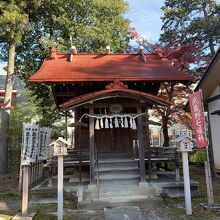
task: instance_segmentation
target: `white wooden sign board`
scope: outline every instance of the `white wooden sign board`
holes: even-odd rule
[[[21,165],[29,165],[31,161],[32,162],[35,162],[36,160],[37,149],[38,141],[38,132],[39,128],[38,125],[34,124],[24,123],[23,126],[23,140],[22,147],[23,145],[22,152],[22,158]]]
[[[38,160],[44,160],[48,159],[48,158],[50,155],[50,145],[49,147],[51,140],[51,129],[47,127],[43,127],[39,129],[39,136],[38,153]]]

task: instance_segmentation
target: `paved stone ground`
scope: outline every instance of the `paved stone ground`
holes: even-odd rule
[[[72,210],[70,209],[65,211],[65,215],[74,217],[74,218],[81,220],[104,220],[104,214],[103,210]]]
[[[128,206],[126,207],[109,208],[105,208],[104,211],[105,220],[145,220],[143,215],[139,207],[132,206]]]
[[[173,215],[169,212],[166,212],[163,208],[163,210],[159,208],[157,209],[143,209],[141,210],[145,220],[180,220],[181,218],[182,217],[178,217],[178,219]]]
[[[140,209],[139,207],[131,206],[124,207],[112,208],[107,208],[103,211],[104,210],[66,210],[65,215],[71,216],[81,220],[179,220],[182,218],[179,218],[173,217],[171,213],[166,213],[157,209]],[[220,219],[216,219],[214,220],[218,220]],[[52,213],[55,214],[57,213]]]
[[[171,212],[167,212],[163,209],[139,209],[139,207],[129,206],[126,207],[110,208],[105,209],[104,211],[102,210],[69,210],[64,214],[66,215],[74,217],[77,219],[82,220],[185,220],[189,219],[185,216],[174,216]],[[210,217],[210,220],[220,220],[220,217]],[[200,219],[198,220],[202,220],[204,219]]]

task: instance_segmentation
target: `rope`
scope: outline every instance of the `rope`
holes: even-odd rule
[[[87,116],[88,117],[99,119],[107,118],[111,119],[117,117],[123,118],[128,117],[131,119],[134,119],[138,117],[149,113],[145,112],[143,113],[141,113],[134,116],[128,115],[130,114],[125,114],[121,115],[119,114],[111,115],[107,115],[99,116],[93,115],[86,113],[83,114],[79,120],[79,122],[81,122],[83,118],[83,117]]]

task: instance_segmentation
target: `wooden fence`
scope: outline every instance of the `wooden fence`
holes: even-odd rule
[[[28,166],[29,170],[29,179],[28,184],[29,182],[29,187],[31,187],[35,185],[40,181],[49,176],[45,172],[45,170],[44,161],[38,161],[38,160],[34,163],[32,163]],[[22,190],[23,168],[23,167],[20,167],[19,184],[19,192],[20,194]]]

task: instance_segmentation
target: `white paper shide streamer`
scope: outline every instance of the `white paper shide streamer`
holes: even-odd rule
[[[85,116],[91,117],[95,118],[95,129],[98,130],[102,129],[122,128],[129,128],[129,127],[134,130],[138,129],[137,128],[136,122],[135,119],[137,117],[143,115],[143,114],[138,115],[133,117],[129,115],[116,115],[96,116],[92,116],[88,114],[85,114],[81,117],[80,122],[83,116]]]

